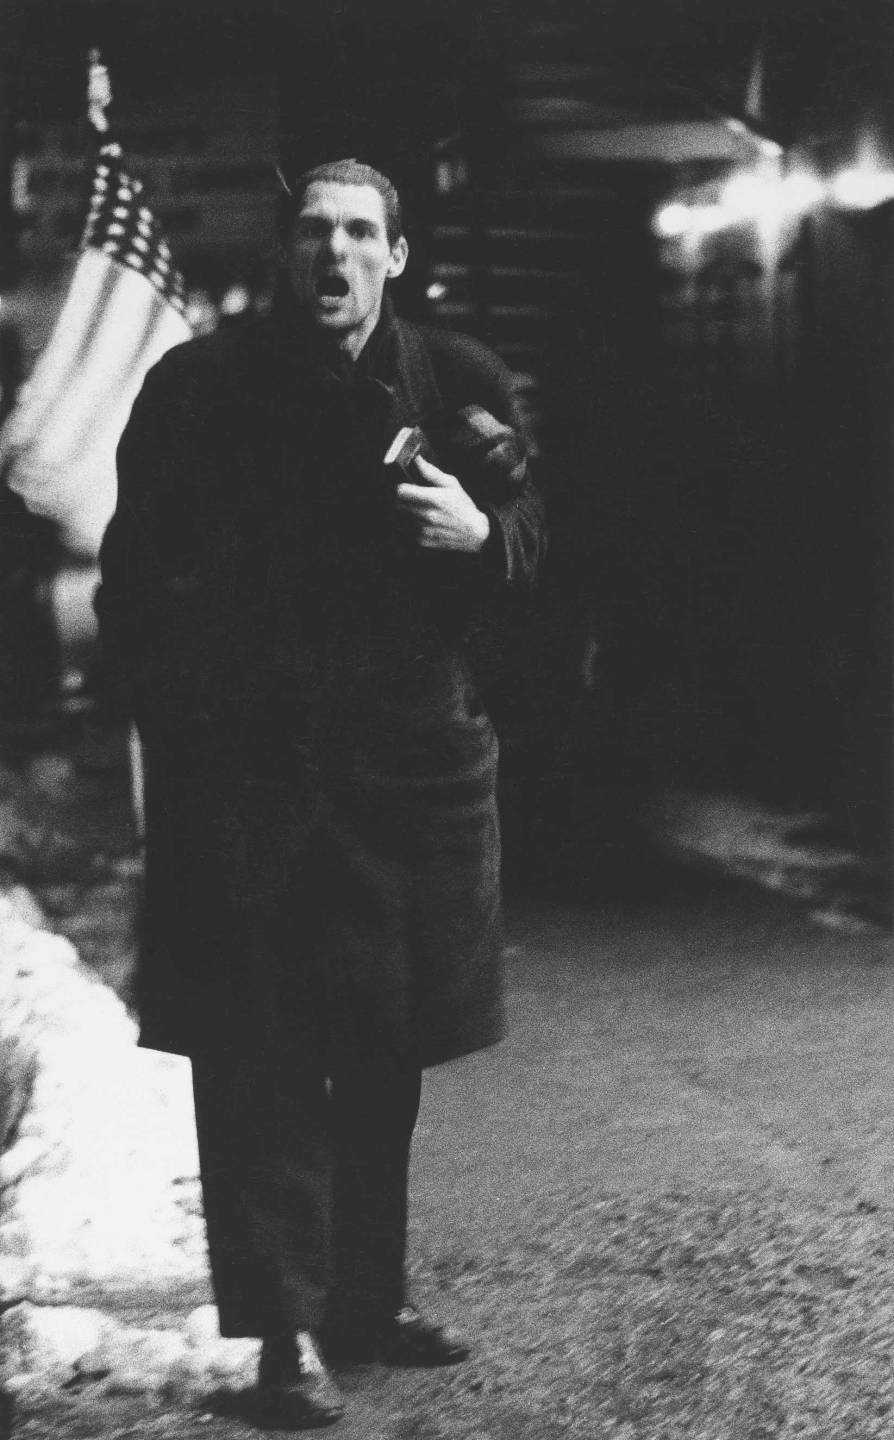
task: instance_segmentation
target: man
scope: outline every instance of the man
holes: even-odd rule
[[[351,160],[321,166],[296,182],[287,222],[280,297],[270,319],[189,342],[168,353],[149,375],[119,447],[119,502],[102,547],[98,608],[107,664],[140,728],[146,763],[147,850],[145,928],[138,986],[142,1043],[191,1056],[209,1251],[223,1334],[262,1336],[259,1394],[275,1423],[306,1427],[338,1419],[343,1401],[326,1366],[381,1359],[394,1364],[447,1364],[466,1358],[466,1342],[409,1307],[404,1288],[409,1150],[424,1068],[496,1042],[501,1026],[496,737],[478,696],[468,653],[481,654],[488,620],[531,585],[543,549],[541,505],[518,447],[510,376],[496,356],[469,338],[421,329],[395,318],[386,289],[408,260],[398,198],[387,178]],[[408,475],[382,461],[398,431],[421,425],[443,465],[419,457]],[[458,455],[467,483],[442,461]]]

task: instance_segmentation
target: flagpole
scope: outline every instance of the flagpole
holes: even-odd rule
[[[92,48],[88,55],[87,94],[87,120],[92,127],[99,135],[106,136],[109,130],[109,123],[106,112],[113,99],[108,69],[102,62],[100,49]]]
[[[183,284],[162,225],[145,198],[141,181],[130,174],[106,113],[112,98],[108,72],[98,50],[89,50],[86,80],[86,112],[94,153],[91,188],[73,272],[51,334],[5,420],[0,441],[0,479],[23,497],[31,510],[55,519],[66,546],[76,553],[95,557],[116,498],[115,448],[146,372],[170,347],[191,337],[191,329],[184,316]]]

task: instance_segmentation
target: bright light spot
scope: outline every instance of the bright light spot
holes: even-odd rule
[[[654,217],[653,226],[655,233],[666,238],[675,238],[681,236],[690,228],[691,209],[682,203],[669,203],[661,208]]]
[[[783,153],[783,148],[778,142],[758,134],[751,127],[738,117],[726,117],[724,123],[727,129],[735,135],[749,139],[762,156],[769,159],[779,158]]]
[[[791,173],[784,178],[781,185],[783,206],[787,213],[795,215],[805,213],[820,203],[825,193],[823,184],[818,178],[805,171]]]
[[[429,300],[434,301],[442,300],[448,295],[447,286],[440,282],[433,282],[426,288],[426,295]]]
[[[745,218],[758,215],[766,209],[771,190],[769,183],[754,174],[739,174],[732,177],[724,186],[721,197],[721,204],[729,213],[729,218]]]
[[[237,316],[248,310],[251,303],[251,296],[247,286],[240,284],[233,284],[227,288],[221,299],[220,306],[221,314],[228,316]]]
[[[850,209],[867,210],[894,199],[894,172],[860,167],[841,171],[832,181],[831,192],[834,199],[840,206]]]
[[[799,171],[782,178],[775,166],[772,174],[766,166],[764,170],[740,171],[729,178],[714,201],[688,205],[678,201],[666,205],[657,211],[652,220],[653,231],[662,238],[685,239],[692,242],[738,225],[753,224],[764,233],[768,227],[778,227],[788,218],[804,214],[821,201],[826,192],[820,180],[805,171]]]
[[[439,159],[435,168],[435,186],[438,193],[442,195],[448,195],[464,187],[468,182],[468,168],[464,157],[458,156],[450,156]]]
[[[743,220],[778,222],[785,217],[803,214],[819,203],[824,194],[824,187],[817,178],[805,172],[795,172],[783,178],[762,176],[753,173],[736,175],[728,181],[722,193],[722,203],[729,213],[728,223]]]
[[[736,222],[736,217],[725,204],[702,204],[691,207],[691,232],[696,236],[703,236],[717,232]]]
[[[697,241],[734,223],[735,217],[726,205],[718,204],[707,204],[685,205],[681,203],[672,203],[660,210],[653,219],[653,231],[662,238]]]

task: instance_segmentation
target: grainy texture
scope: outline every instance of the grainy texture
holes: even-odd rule
[[[498,1258],[469,1249],[416,1263],[417,1292],[462,1315],[480,1341],[473,1362],[448,1373],[412,1376],[370,1368],[347,1377],[352,1412],[336,1433],[348,1440],[533,1440],[554,1436],[651,1440],[761,1440],[765,1437],[890,1437],[894,1416],[890,1215],[861,1208],[792,1207],[786,1197],[717,1192],[697,1198],[669,1194],[648,1200],[567,1195],[565,1214],[548,1213],[511,1235]],[[252,1432],[235,1401],[192,1408],[158,1399],[115,1397],[88,1385],[81,1391],[21,1410],[14,1436],[189,1437],[212,1434],[232,1440]]]
[[[882,933],[830,934],[783,900],[676,871],[629,876],[625,903],[605,883],[595,856],[590,903],[513,905],[509,1040],[497,1050],[437,1070],[428,1075],[413,1169],[412,1289],[419,1302],[463,1323],[476,1341],[471,1363],[443,1373],[398,1373],[371,1366],[345,1377],[350,1406],[338,1440],[771,1440],[888,1440],[894,1432],[892,1229],[894,1194],[890,943]],[[254,1434],[249,1394],[217,1398],[171,1385],[167,1393],[126,1395],[84,1376],[65,1390],[18,1396],[13,1440],[80,1437],[96,1440],[245,1440]],[[176,1326],[197,1297],[147,1296],[104,1296],[100,1289],[83,1304],[106,1304],[131,1326]],[[123,882],[112,938],[133,899]]]

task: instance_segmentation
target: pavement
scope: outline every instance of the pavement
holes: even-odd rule
[[[721,871],[631,852],[619,862],[598,852],[579,865],[572,891],[515,886],[509,896],[509,1035],[501,1046],[427,1073],[411,1174],[411,1276],[415,1297],[471,1329],[476,1353],[469,1364],[434,1375],[369,1367],[346,1375],[349,1417],[333,1433],[346,1440],[890,1440],[894,1436],[894,1114],[892,1107],[892,968],[889,934],[870,923],[851,931],[819,924],[807,906]],[[242,1439],[254,1434],[249,1396],[119,1392],[101,1380],[31,1397],[17,1405],[8,1430],[18,1440],[52,1436]],[[98,803],[110,784],[120,796],[123,771],[80,768],[94,865],[86,884],[73,880],[72,845],[60,847],[69,869],[31,862],[32,881],[56,898],[57,925],[79,933],[94,966],[125,995],[132,874],[95,864],[105,818],[118,814],[118,860],[128,845],[123,810]],[[172,1316],[184,1303],[175,1293],[145,1295],[145,1308]],[[140,1296],[119,1297],[139,1324]]]
[[[511,1021],[508,1041],[501,1049],[431,1074],[429,1092],[433,1110],[468,1116],[463,1147],[479,1190],[505,1194],[526,1174],[612,1187],[672,1188],[699,1179],[764,1187],[781,1183],[816,1196],[866,1193],[876,1200],[894,1200],[894,1116],[888,1116],[894,1042],[891,1005],[894,989],[888,937],[881,933],[858,936],[821,931],[792,906],[735,883],[667,872],[664,894],[614,907],[606,899],[596,907],[517,906],[511,924]],[[430,1165],[448,1168],[437,1125],[422,1115]]]

